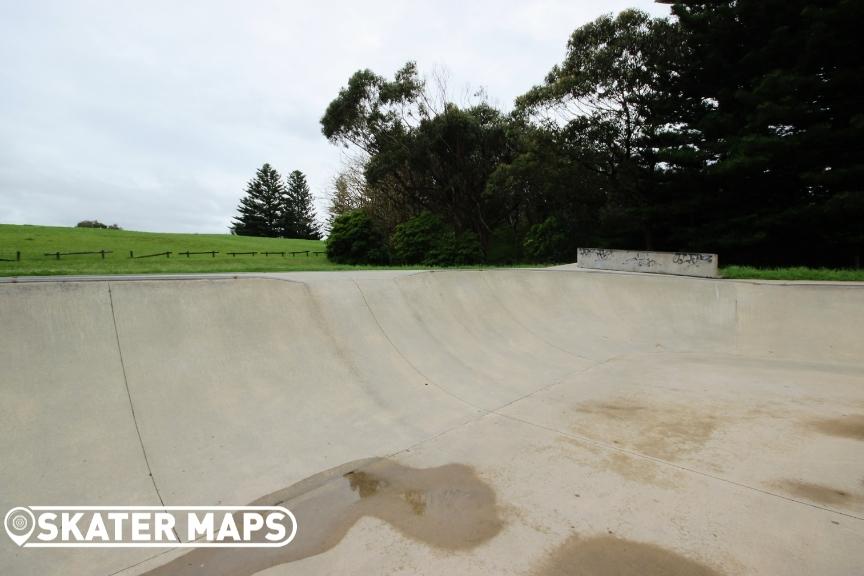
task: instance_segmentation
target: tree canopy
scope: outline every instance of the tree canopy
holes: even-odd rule
[[[237,235],[313,239],[321,239],[320,227],[315,218],[313,199],[304,174],[296,170],[290,173],[286,181],[270,164],[265,163],[248,184],[238,206],[238,215],[234,219],[231,231]]]
[[[653,18],[635,9],[607,15],[577,28],[570,36],[562,62],[551,69],[543,82],[518,98],[511,113],[503,113],[482,99],[458,104],[428,84],[411,61],[388,79],[367,69],[356,72],[328,107],[320,123],[328,140],[355,151],[359,162],[350,203],[339,210],[360,208],[390,242],[395,259],[417,259],[416,247],[433,246],[444,229],[457,238],[476,238],[482,248],[472,256],[485,261],[572,260],[577,245],[719,252],[726,263],[859,266],[864,242],[864,134],[862,40],[856,29],[864,14],[864,3],[852,0],[709,0],[673,3],[671,18]]]

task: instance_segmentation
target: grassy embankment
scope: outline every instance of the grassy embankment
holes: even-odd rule
[[[322,241],[242,237],[225,234],[192,234],[152,233],[115,230],[0,224],[0,259],[15,259],[17,251],[21,253],[21,261],[0,261],[0,276],[32,275],[221,272],[283,271],[300,270],[331,270],[341,268],[329,262],[324,254],[311,254],[325,249]],[[113,251],[102,259],[100,255],[63,256],[58,260],[45,253],[98,251],[103,249]],[[131,250],[136,256],[171,251],[171,257],[129,258]],[[263,256],[263,252],[294,252],[309,250],[310,254]],[[201,252],[214,250],[219,252],[214,258],[209,254],[186,256],[179,252]],[[259,252],[255,255],[230,256],[227,252]]]
[[[356,267],[332,264],[323,254],[310,254],[325,249],[322,241],[243,237],[224,234],[195,234],[153,233],[116,230],[0,224],[0,259],[14,259],[17,251],[21,253],[21,261],[0,261],[0,276],[167,273],[292,271],[352,269]],[[760,269],[749,267],[729,266],[720,270],[724,278],[786,280],[864,281],[864,270],[841,270],[798,268]],[[103,249],[112,251],[103,260],[100,255],[63,256],[58,260],[45,253],[98,251]],[[128,258],[131,250],[136,256],[171,251],[171,257]],[[214,250],[220,252],[214,258],[209,254],[185,256],[179,252],[201,252]],[[227,252],[259,252],[255,255],[232,256]],[[276,255],[264,256],[263,252],[284,252],[285,256]],[[311,253],[292,256],[286,252],[307,251]]]

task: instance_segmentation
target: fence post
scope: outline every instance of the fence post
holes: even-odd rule
[[[20,251],[16,251],[16,261],[20,261],[21,254]]]
[[[129,256],[130,258],[134,258],[134,252],[131,250],[130,249]]]

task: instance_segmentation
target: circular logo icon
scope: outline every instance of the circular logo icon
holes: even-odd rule
[[[33,532],[35,525],[35,518],[32,512],[28,508],[22,507],[17,507],[8,511],[4,519],[4,525],[8,535],[18,546],[22,546]]]

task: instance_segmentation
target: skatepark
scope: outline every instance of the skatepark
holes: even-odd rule
[[[0,283],[0,509],[31,505],[208,505],[283,504],[298,517],[297,539],[285,547],[263,552],[229,549],[26,549],[4,538],[0,544],[0,575],[126,575],[499,574],[504,575],[621,574],[859,574],[864,558],[864,285],[740,281],[562,269],[328,272],[158,278],[88,278]]]

